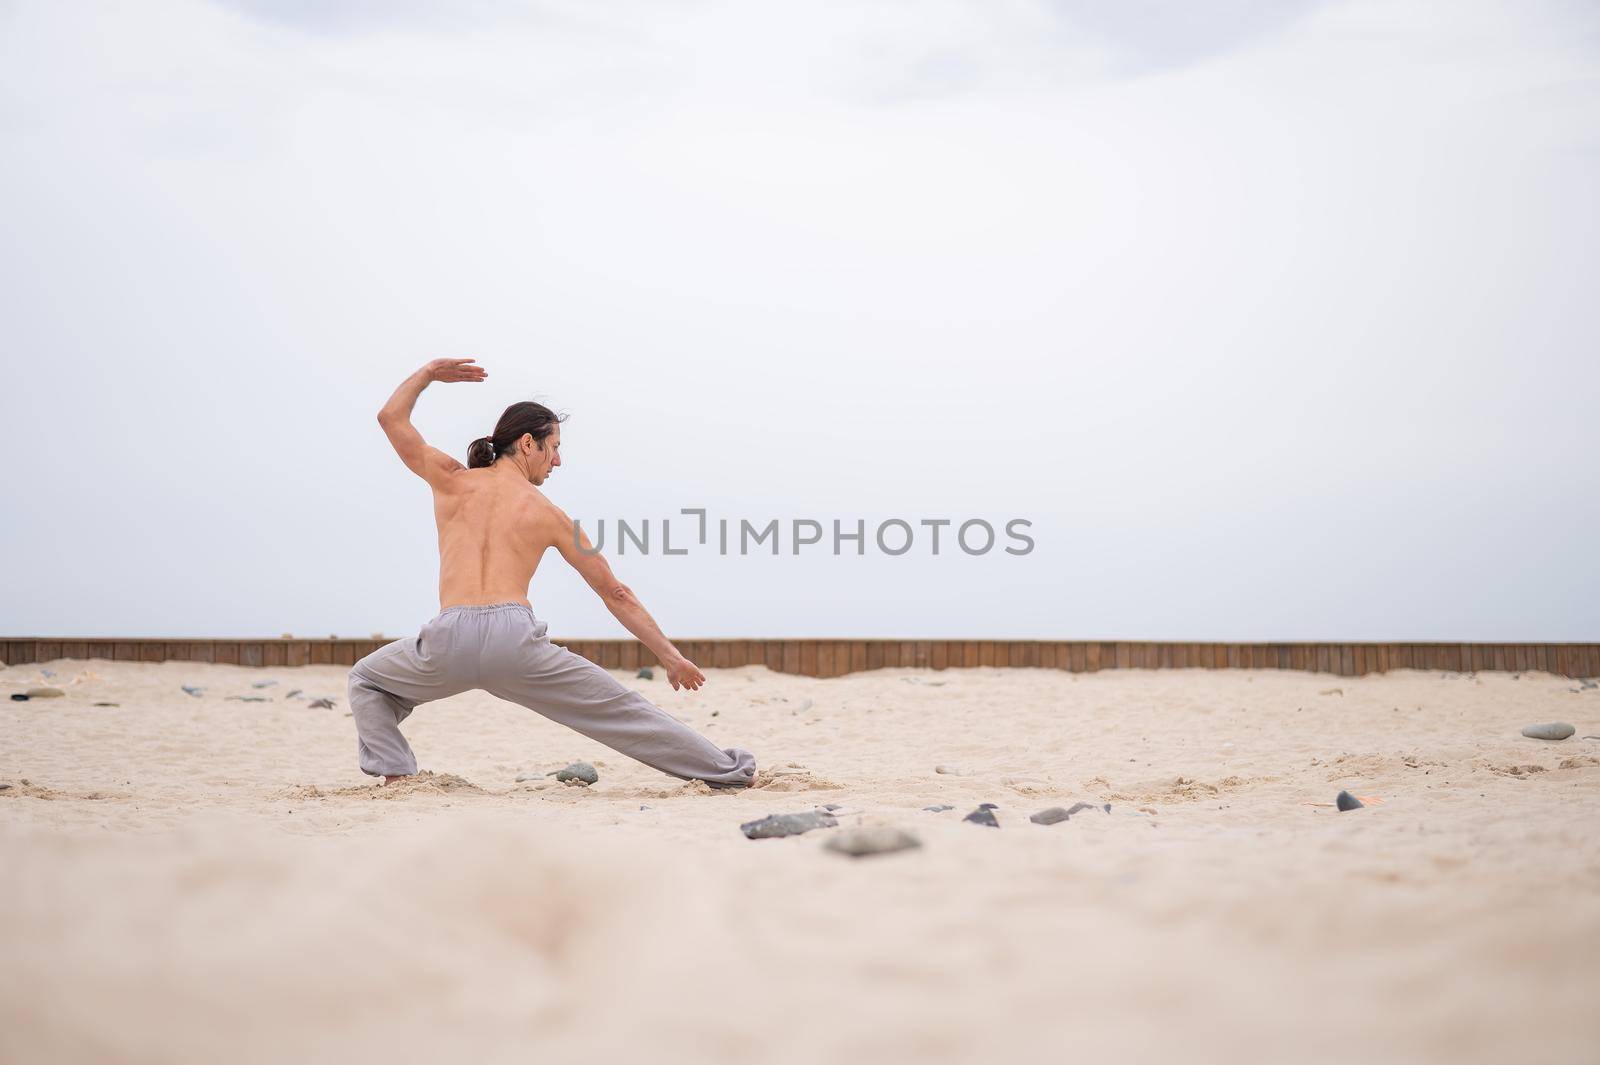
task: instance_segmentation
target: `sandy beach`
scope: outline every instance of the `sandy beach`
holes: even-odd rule
[[[420,708],[405,727],[427,776],[381,790],[358,772],[343,669],[60,661],[0,670],[0,693],[53,684],[67,695],[0,706],[0,1056],[5,1061],[524,1060],[550,1054],[652,1061],[931,1061],[1060,1060],[1087,1051],[1140,1060],[1595,1061],[1600,1026],[1600,691],[1551,675],[1396,673],[1355,679],[1272,671],[883,670],[824,681],[751,667],[713,671],[697,695],[618,673],[713,740],[756,753],[760,786],[731,794],[664,776],[527,711],[476,692]],[[858,860],[823,849],[829,835],[876,823],[914,832],[922,847]],[[741,822],[836,803],[839,826],[785,839],[746,840]],[[579,758],[599,768],[596,786],[567,785],[545,775]],[[1572,721],[1578,734],[1558,744],[1521,737],[1524,724]],[[1028,815],[1079,801],[1110,805],[1043,827]],[[1341,788],[1383,803],[1341,814],[1330,805]],[[961,821],[982,802],[997,803],[998,830]]]

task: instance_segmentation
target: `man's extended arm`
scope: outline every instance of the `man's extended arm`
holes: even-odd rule
[[[430,362],[404,380],[378,414],[378,420],[395,449],[408,468],[432,484],[439,478],[462,468],[462,464],[443,452],[428,445],[410,421],[411,412],[422,391],[433,381],[483,381],[487,372],[473,364],[473,359],[439,359]]]
[[[669,684],[676,690],[681,686],[696,691],[705,681],[704,674],[678,651],[630,589],[615,577],[607,561],[592,545],[585,534],[565,515],[558,511],[556,543],[562,555],[602,599],[614,617],[655,655],[667,671]]]

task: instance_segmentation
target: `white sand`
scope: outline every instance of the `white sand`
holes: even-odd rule
[[[742,1062],[1071,1060],[1083,1052],[1172,1061],[1596,1061],[1600,1029],[1600,739],[1600,693],[1551,676],[1397,674],[1354,679],[1281,672],[1125,671],[1078,676],[1046,670],[882,671],[823,681],[749,668],[714,672],[698,696],[627,678],[714,739],[756,752],[766,786],[727,794],[667,778],[524,710],[476,693],[420,708],[405,726],[424,768],[463,779],[377,790],[356,769],[342,670],[96,662],[50,662],[68,698],[0,704],[0,871],[0,1061],[182,1062],[401,1059],[523,1062],[562,1052],[624,1062]],[[918,833],[923,849],[855,861],[821,849],[831,829],[784,840],[746,841],[739,822],[828,802],[844,804],[843,824],[890,823]],[[600,766],[595,788],[513,781],[578,757]],[[1081,799],[1112,802],[1114,812],[1038,827],[1026,815]],[[1523,724],[1561,719],[1579,726],[1562,744],[1521,738]],[[1324,807],[1341,787],[1387,802],[1345,815]],[[0,670],[0,695],[41,681],[39,666]],[[959,821],[979,801],[999,803],[1000,831]],[[283,699],[294,687],[340,700],[333,711]],[[224,701],[271,677],[270,704]]]

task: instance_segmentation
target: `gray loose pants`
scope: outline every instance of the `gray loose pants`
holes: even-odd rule
[[[409,775],[417,772],[417,762],[398,726],[417,705],[474,689],[523,705],[664,773],[724,786],[749,786],[756,772],[754,755],[739,748],[721,749],[589,661],[549,642],[546,625],[524,604],[449,607],[426,624],[417,637],[398,640],[363,658],[351,669],[348,692],[357,731],[359,767],[368,775]]]

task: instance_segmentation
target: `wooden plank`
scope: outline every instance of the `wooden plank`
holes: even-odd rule
[[[931,656],[931,645],[930,641],[923,640],[914,642],[914,663],[919,668],[928,668]]]
[[[975,668],[980,665],[981,657],[980,641],[964,641],[962,645],[963,649],[962,662],[964,668]]]
[[[1084,661],[1085,670],[1089,672],[1098,672],[1101,668],[1102,645],[1096,641],[1085,644]]]
[[[797,641],[799,648],[799,658],[798,673],[807,676],[817,676],[817,647],[813,641]]]
[[[863,640],[851,641],[850,648],[850,659],[852,673],[868,670],[867,660],[868,644]]]
[[[932,669],[941,671],[947,668],[948,663],[947,656],[948,651],[947,644],[942,641],[935,641],[930,648],[929,663]]]
[[[881,641],[873,640],[866,643],[865,651],[866,659],[865,669],[872,670],[883,668],[884,664],[884,646]]]
[[[834,677],[835,657],[834,647],[831,641],[815,641],[815,676],[822,677]]]
[[[214,661],[220,664],[239,664],[239,650],[240,646],[237,641],[216,641],[213,646],[213,653]],[[331,644],[322,646],[331,648]]]

